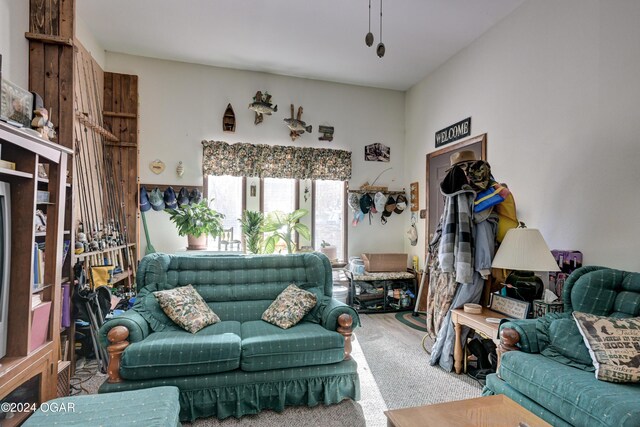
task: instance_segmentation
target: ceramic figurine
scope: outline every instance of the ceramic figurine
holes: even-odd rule
[[[34,111],[34,118],[32,119],[31,126],[36,128],[42,139],[49,140],[55,138],[56,132],[55,132],[53,123],[49,119],[49,114],[46,108],[39,108]]]

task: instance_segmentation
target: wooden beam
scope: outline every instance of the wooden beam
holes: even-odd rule
[[[30,32],[26,32],[25,35],[26,38],[32,41],[37,41],[42,42],[48,44],[53,44],[64,45],[73,47],[73,40],[67,37],[50,35],[45,34],[41,34]]]
[[[133,119],[137,118],[137,114],[133,113],[116,112],[110,111],[103,111],[103,115],[108,117],[129,118],[133,118]]]

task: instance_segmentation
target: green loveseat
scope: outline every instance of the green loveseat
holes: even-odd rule
[[[501,325],[501,343],[499,350],[506,351],[502,354],[498,373],[488,376],[483,395],[504,394],[554,426],[623,427],[640,426],[640,384],[619,384],[597,380],[588,350],[571,315],[573,311],[585,312],[597,315],[625,318],[640,316],[640,273],[631,273],[602,267],[586,266],[575,270],[568,278],[563,289],[564,313],[548,315],[542,318],[510,321]]]
[[[132,309],[106,323],[100,330],[100,340],[110,353],[109,378],[99,389],[100,393],[164,386],[177,386],[180,391],[181,420],[193,420],[200,417],[239,417],[266,409],[282,411],[285,406],[300,405],[334,404],[346,399],[359,400],[359,382],[356,362],[350,358],[352,328],[359,324],[357,313],[351,308],[332,298],[332,271],[328,258],[318,253],[255,256],[233,255],[171,255],[156,253],[144,257],[140,263],[136,279],[138,290],[137,301]],[[164,314],[152,292],[188,285],[192,285],[222,321],[193,334],[181,329]],[[285,330],[261,320],[261,315],[279,294],[291,283],[317,294],[317,306],[298,324]]]

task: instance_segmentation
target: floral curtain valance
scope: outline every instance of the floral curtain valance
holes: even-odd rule
[[[229,175],[236,176],[325,180],[335,180],[346,181],[350,179],[352,170],[351,152],[343,150],[286,146],[242,143],[230,144],[220,141],[202,141],[203,147],[203,175]]]

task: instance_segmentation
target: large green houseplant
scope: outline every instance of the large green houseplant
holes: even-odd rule
[[[167,209],[166,211],[170,216],[170,220],[175,223],[179,236],[188,236],[188,250],[206,249],[207,245],[207,236],[217,237],[223,232],[223,226],[222,222],[224,215],[209,207],[208,202],[204,200],[199,203],[189,205],[187,204],[180,206],[175,209]]]
[[[311,234],[309,228],[298,221],[310,212],[304,209],[299,209],[288,214],[278,211],[270,213],[266,217],[263,230],[267,235],[264,242],[264,253],[274,253],[277,243],[281,240],[285,243],[288,253],[294,253],[297,249],[294,240],[296,231],[302,237],[311,241]]]
[[[245,210],[240,220],[241,228],[243,234],[245,238],[246,249],[248,253],[257,254],[261,252],[263,239],[263,228],[265,219],[263,213],[258,211]]]

